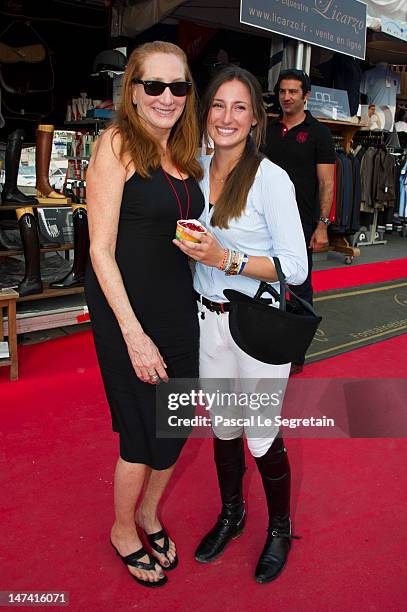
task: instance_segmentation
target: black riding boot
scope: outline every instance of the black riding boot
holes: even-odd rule
[[[56,288],[62,288],[78,286],[84,284],[86,266],[89,249],[89,237],[87,215],[87,211],[84,206],[74,205],[73,210],[74,242],[74,259],[72,268],[70,272],[58,281],[51,283],[51,287]]]
[[[255,458],[262,480],[267,502],[269,518],[268,536],[264,547],[255,570],[255,577],[257,582],[264,583],[274,580],[280,573],[285,565],[291,545],[291,534],[290,511],[290,466],[282,437],[277,437],[265,455],[259,458]]]
[[[43,289],[40,272],[40,248],[37,222],[31,208],[31,212],[25,211],[18,219],[23,246],[25,261],[25,274],[24,278],[19,284],[17,290],[20,297],[37,293],[41,293]]]
[[[20,191],[17,187],[18,172],[19,168],[22,146],[25,134],[23,129],[17,129],[8,136],[7,145],[5,155],[5,181],[1,195],[1,199],[4,204],[10,203],[15,204],[20,204],[24,206],[30,206],[39,202],[32,196],[27,196]]]
[[[38,200],[33,196],[28,196],[23,193],[17,188],[18,174],[21,154],[25,133],[23,129],[17,129],[8,136],[7,145],[5,155],[5,181],[1,195],[3,204],[19,204],[23,206],[30,206],[38,204]],[[51,240],[39,231],[39,238],[42,247],[54,247],[59,245],[59,243]],[[20,248],[14,245],[7,248]]]
[[[222,554],[226,546],[230,540],[236,538],[242,533],[245,523],[245,513],[242,486],[245,464],[243,439],[223,440],[214,437],[214,457],[217,469],[218,479],[222,503],[222,510],[214,527],[203,539],[196,550],[195,560],[205,563],[210,562]]]

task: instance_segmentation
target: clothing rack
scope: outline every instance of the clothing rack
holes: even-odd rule
[[[344,137],[340,135],[333,134],[332,137],[334,144],[335,150],[342,149],[344,149]]]
[[[389,133],[382,130],[361,130],[353,136],[351,145],[360,144],[366,146],[385,146],[385,138]]]
[[[363,130],[355,134],[352,143],[354,145],[359,144],[367,146],[385,147],[385,139],[386,133],[381,130],[377,131],[368,130],[368,131]],[[373,220],[369,227],[368,232],[369,237],[367,242],[357,242],[356,246],[361,246],[363,247],[377,245],[383,245],[387,244],[387,240],[383,239],[376,239],[376,235],[380,235],[377,230],[378,222],[379,209],[375,209],[373,213]]]
[[[373,146],[384,146],[384,133],[376,131],[369,130],[360,132],[354,135],[353,144],[359,144],[370,147]],[[387,244],[387,240],[376,240],[377,228],[377,222],[379,215],[379,209],[375,209],[372,222],[369,227],[368,233],[369,237],[368,242],[357,242],[355,246],[372,246],[378,244]]]
[[[360,255],[360,250],[357,245],[351,245],[347,237],[343,234],[329,233],[329,246],[324,250],[331,252],[338,252],[345,255],[345,263],[349,265],[352,263],[354,258]],[[350,139],[355,131],[355,127],[353,124],[345,134],[342,129],[339,133],[333,133],[332,137],[334,144],[335,150],[342,150],[349,153],[350,147]]]
[[[373,219],[368,231],[369,238],[367,242],[357,242],[357,247],[361,246],[366,247],[364,246],[382,245],[387,244],[387,240],[381,239],[376,240],[376,234],[380,235],[377,233],[378,218],[379,210],[375,208],[373,215]]]

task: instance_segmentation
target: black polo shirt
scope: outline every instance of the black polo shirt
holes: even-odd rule
[[[320,214],[318,191],[317,164],[335,164],[335,151],[332,137],[329,128],[317,120],[306,110],[306,117],[302,123],[288,130],[282,122],[282,117],[270,120],[268,124],[266,142],[263,151],[270,160],[280,166],[287,172],[295,187],[298,207],[303,225],[311,225],[319,218]]]

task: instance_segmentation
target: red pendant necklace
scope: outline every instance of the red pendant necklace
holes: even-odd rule
[[[180,219],[188,219],[189,212],[190,208],[190,196],[188,188],[185,181],[177,167],[177,171],[183,183],[187,197],[187,207],[186,214],[187,215],[183,216],[183,211],[179,196],[170,177],[164,169],[163,167],[162,170],[174,193],[178,204],[180,215]]]

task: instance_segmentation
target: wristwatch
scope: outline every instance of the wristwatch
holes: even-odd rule
[[[324,223],[327,226],[329,226],[331,223],[330,219],[325,217],[320,216],[319,219],[319,221]]]

